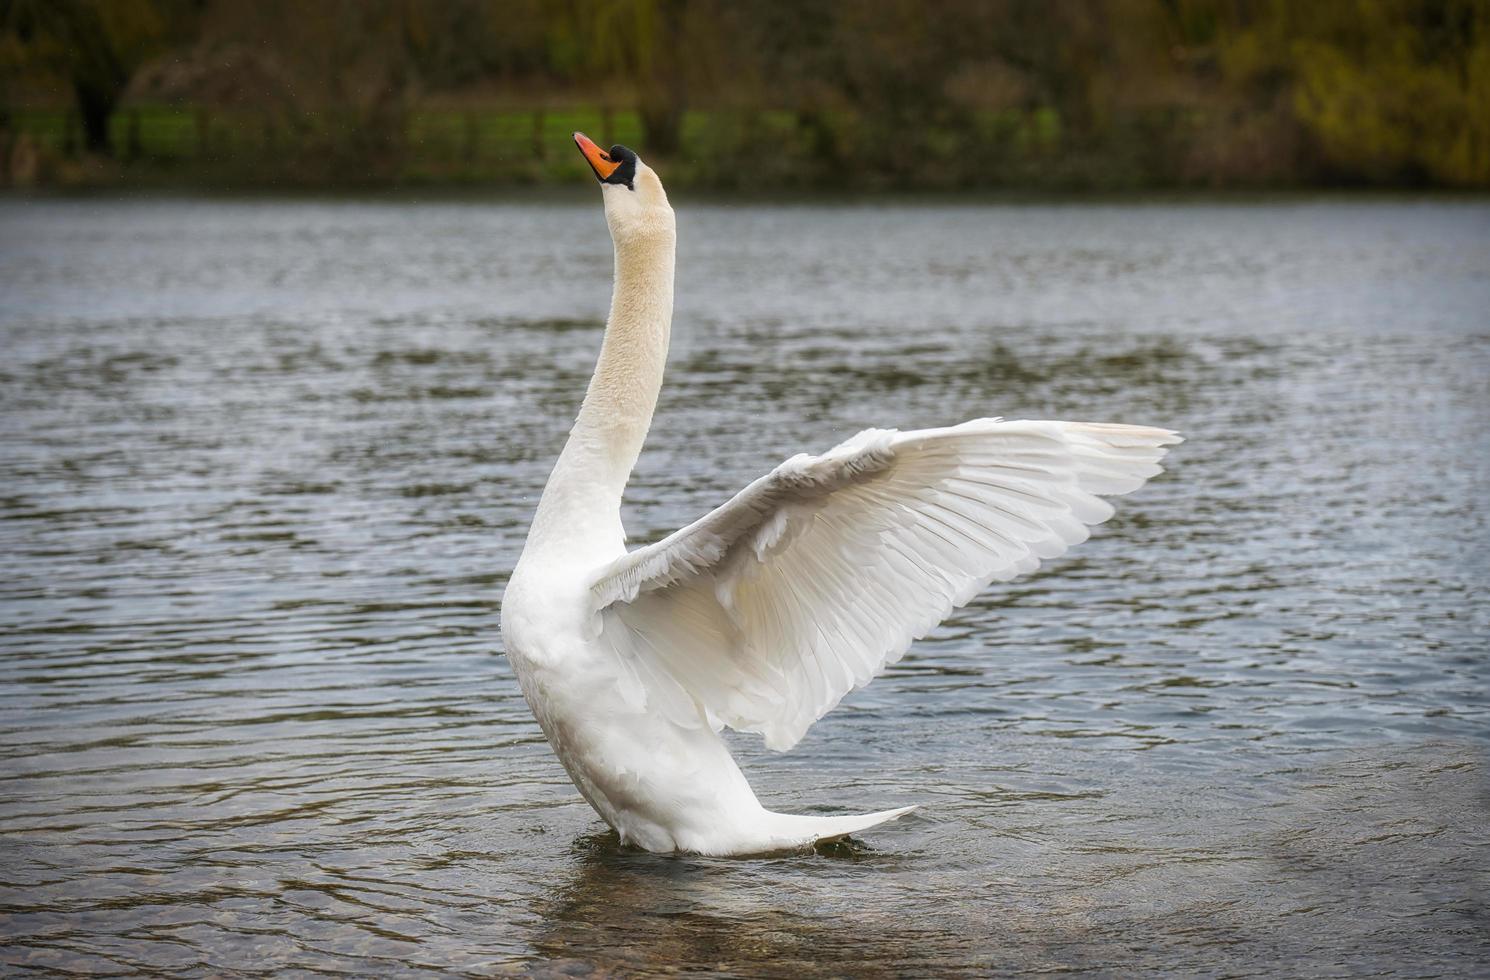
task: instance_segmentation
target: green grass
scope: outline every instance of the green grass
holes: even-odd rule
[[[850,112],[809,115],[792,111],[693,110],[684,115],[681,138],[685,151],[661,162],[673,187],[931,191],[962,189],[1090,190],[1109,191],[1229,187],[1259,189],[1307,185],[1308,174],[1279,164],[1270,171],[1236,163],[1256,159],[1255,133],[1232,136],[1223,118],[1201,111],[1134,112],[1110,118],[1083,142],[1070,133],[1057,112],[1049,108],[976,112],[900,123]],[[347,111],[297,115],[165,105],[135,105],[118,111],[111,122],[113,160],[86,160],[76,113],[58,109],[12,109],[9,130],[29,137],[41,158],[32,180],[43,185],[133,184],[214,187],[361,187],[399,185],[513,185],[573,182],[588,173],[569,136],[578,129],[605,145],[624,142],[651,158],[638,113],[586,107],[539,110],[417,107],[395,125],[372,124]],[[1225,164],[1213,175],[1189,165],[1197,159]]]
[[[608,119],[598,108],[542,111],[419,109],[406,118],[392,171],[376,170],[376,178],[395,180],[521,182],[572,179],[585,173],[583,161],[572,150],[571,133],[581,129],[599,142],[641,143],[642,129],[636,112],[616,111]],[[290,173],[310,158],[355,155],[356,119],[348,115],[287,120],[256,113],[143,104],[118,111],[110,122],[114,156],[124,174],[160,173],[236,180]],[[60,161],[78,158],[84,137],[75,113],[58,109],[20,109],[10,111],[12,131],[28,136],[41,151]],[[325,170],[306,166],[311,181],[334,176]],[[345,169],[356,162],[342,159],[331,166]]]

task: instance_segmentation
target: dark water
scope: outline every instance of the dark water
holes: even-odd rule
[[[1155,423],[1186,431],[1169,473],[1129,500],[1095,539],[1034,577],[986,593],[781,757],[736,740],[761,798],[779,809],[855,810],[923,803],[917,815],[829,852],[765,860],[671,859],[622,850],[571,787],[528,714],[498,644],[498,596],[593,362],[608,296],[609,244],[597,200],[586,191],[570,205],[0,202],[0,458],[5,474],[0,506],[0,962],[9,973],[176,974],[628,973],[672,968],[729,975],[964,975],[1038,970],[1197,975],[1470,975],[1490,970],[1490,553],[1490,205],[1463,202],[1088,206],[681,207],[680,301],[669,384],[628,505],[635,540],[651,540],[699,514],[791,452],[823,449],[865,425],[940,425],[983,414]]]

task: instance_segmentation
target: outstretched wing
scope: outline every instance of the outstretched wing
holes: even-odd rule
[[[981,419],[953,427],[912,431],[866,430],[822,456],[797,455],[751,484],[726,504],[659,542],[632,552],[603,569],[591,588],[599,629],[630,670],[631,694],[683,724],[708,724],[761,733],[770,748],[787,750],[848,692],[863,685],[988,583],[1025,573],[1089,536],[1088,526],[1110,518],[1114,509],[1098,496],[1127,493],[1161,471],[1158,461],[1179,437],[1169,430],[1123,425]]]

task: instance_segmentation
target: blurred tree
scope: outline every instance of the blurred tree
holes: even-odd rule
[[[201,4],[198,0],[0,0],[0,30],[27,51],[32,65],[45,68],[65,79],[73,91],[88,152],[111,155],[110,120],[133,74],[144,62],[191,36]]]
[[[259,165],[311,181],[398,180],[417,153],[447,152],[450,171],[478,173],[483,146],[531,158],[523,174],[563,173],[545,160],[555,114],[582,111],[605,129],[640,127],[643,152],[670,160],[678,180],[737,184],[748,174],[773,183],[946,187],[1029,183],[1050,186],[1256,185],[1325,182],[1490,186],[1490,0],[937,0],[328,0],[0,0],[0,80],[8,92],[49,93],[66,84],[91,151],[109,151],[109,118],[121,99],[177,103],[194,114],[209,163],[221,146],[242,158],[251,141],[216,140],[218,130],[262,133]],[[151,140],[147,124],[130,128],[142,146]]]
[[[214,0],[204,12],[195,45],[173,59],[170,82],[157,88],[179,100],[258,113],[267,131],[285,132],[298,151],[291,158],[268,161],[296,181],[362,182],[388,180],[397,175],[403,154],[408,114],[418,86],[413,54],[423,38],[428,44],[430,5],[417,0],[256,0],[250,5],[233,0]]]
[[[1490,4],[1469,0],[1414,2],[1410,0],[1358,0],[1328,17],[1318,14],[1294,33],[1293,51],[1298,79],[1294,109],[1315,137],[1333,177],[1383,182],[1472,184],[1490,175]]]
[[[556,66],[570,79],[615,94],[617,90],[630,96],[639,112],[649,151],[659,156],[673,155],[681,146],[683,117],[688,104],[693,35],[699,26],[709,24],[713,5],[704,0],[691,4],[684,0],[574,0],[550,7],[550,30]]]

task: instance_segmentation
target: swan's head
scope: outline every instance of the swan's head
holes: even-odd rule
[[[614,240],[619,242],[645,236],[674,233],[674,216],[660,179],[632,150],[618,144],[605,151],[583,134],[575,131],[574,140],[600,182],[608,224]]]

